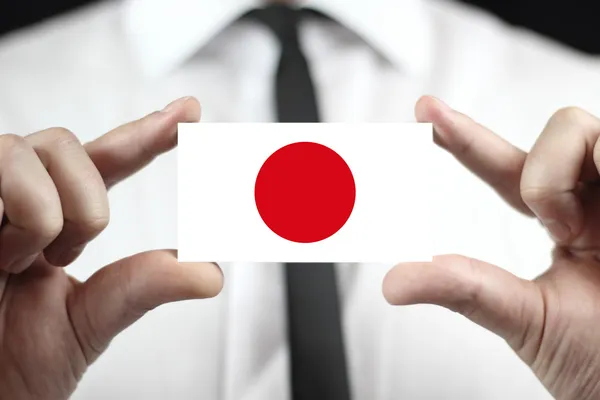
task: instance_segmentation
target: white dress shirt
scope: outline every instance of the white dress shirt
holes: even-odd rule
[[[102,3],[12,35],[0,42],[0,132],[25,134],[53,126],[66,126],[86,142],[122,123],[158,109],[179,96],[194,95],[202,102],[204,121],[235,122],[275,121],[273,92],[274,74],[279,54],[276,40],[264,26],[234,20],[258,2],[250,0],[134,0]],[[402,0],[315,0],[303,2],[339,21],[308,20],[301,27],[301,41],[311,65],[325,122],[414,122],[413,106],[421,94],[434,94],[524,148],[530,147],[552,113],[563,106],[578,105],[600,116],[600,75],[591,59],[525,31],[510,28],[488,14],[448,1]],[[115,339],[107,352],[89,369],[73,399],[199,399],[248,400],[289,399],[288,351],[285,333],[284,287],[280,265],[235,265],[224,265],[225,289],[216,299],[171,304],[156,309]],[[465,400],[550,399],[544,388],[502,340],[456,314],[434,306],[392,307],[385,302],[381,292],[382,278],[392,265],[339,265],[344,324],[353,396],[358,400],[405,400],[438,399]],[[429,195],[436,205],[430,210],[436,224],[434,239],[436,253],[460,253],[493,262],[522,277],[533,278],[549,265],[550,240],[536,222],[521,217],[441,149],[431,161],[440,176],[431,183]],[[79,279],[85,279],[102,266],[130,254],[154,248],[176,248],[176,151],[164,156],[111,192],[111,225],[68,270]],[[224,156],[223,163],[237,162]]]

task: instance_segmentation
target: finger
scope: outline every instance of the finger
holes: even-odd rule
[[[425,96],[418,101],[415,108],[416,117],[419,122],[429,122],[433,124],[435,133],[434,138],[437,144],[449,152],[461,163],[489,185],[506,201],[517,210],[531,217],[531,212],[521,199],[519,185],[521,173],[527,154],[463,114],[453,110],[435,97]]]
[[[8,272],[19,273],[28,267],[42,250],[55,239],[62,229],[63,219],[59,195],[53,182],[34,150],[23,138],[15,135],[1,135],[0,140],[0,196],[6,221],[0,232],[0,269]]]
[[[107,226],[109,219],[109,209],[106,188],[100,175],[83,147],[74,134],[63,128],[53,128],[27,136],[26,140],[33,148],[46,168],[58,191],[61,202],[64,221],[61,233],[44,251],[45,258],[50,263],[57,266],[64,266],[69,264],[77,258],[87,243],[93,239]]]
[[[176,251],[153,251],[136,255],[119,261],[100,270],[82,285],[78,285],[70,297],[68,303],[71,319],[84,353],[89,363],[93,362],[108,345],[112,338],[149,311],[163,304],[177,301],[215,297],[222,290],[223,278],[220,268],[215,263],[178,263]]]
[[[432,304],[440,306],[461,314],[483,327],[501,336],[521,355],[527,358],[534,352],[536,339],[542,331],[544,311],[543,300],[539,290],[534,283],[522,280],[502,269],[480,261],[459,256],[441,256],[434,258],[432,263],[409,263],[396,265],[386,276],[383,285],[383,293],[389,303],[395,305]]]
[[[109,188],[125,178],[135,173],[151,162],[157,156],[174,148],[177,143],[177,124],[184,122],[197,122],[200,117],[200,106],[197,100],[188,96],[170,104],[162,111],[153,113],[139,120],[125,124],[113,130],[84,146],[86,150]]]
[[[558,242],[568,241],[579,234],[583,225],[583,207],[575,191],[584,172],[589,176],[589,169],[595,170],[593,160],[594,147],[600,135],[600,120],[582,110],[575,108],[565,108],[554,114],[531,150],[523,169],[521,184],[521,197]]]

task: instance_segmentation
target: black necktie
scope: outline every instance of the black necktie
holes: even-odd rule
[[[287,288],[288,318],[288,331],[290,346],[292,395],[293,400],[349,400],[350,398],[338,295],[334,265],[330,263],[289,263],[285,265]],[[305,11],[293,9],[283,5],[272,5],[265,8],[254,10],[249,15],[270,28],[280,41],[281,53],[276,76],[276,90],[277,112],[279,122],[320,122],[314,87],[306,59],[299,44],[298,35],[298,22]]]

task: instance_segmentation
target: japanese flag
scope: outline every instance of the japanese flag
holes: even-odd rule
[[[428,124],[337,124],[333,123],[301,124],[231,124],[198,123],[179,125],[178,152],[178,236],[180,261],[249,262],[398,262],[400,256],[414,261],[431,260],[431,239],[428,198],[431,179],[428,163],[432,149],[432,126]]]

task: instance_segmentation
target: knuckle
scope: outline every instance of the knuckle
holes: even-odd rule
[[[104,351],[105,347],[100,336],[100,331],[97,326],[96,319],[92,318],[93,313],[90,304],[85,295],[82,296],[83,291],[73,291],[67,298],[67,312],[69,316],[74,323],[72,325],[76,340],[88,365],[92,363]]]
[[[456,148],[454,151],[457,155],[461,156],[465,156],[472,152],[473,146],[475,142],[475,135],[470,135],[462,140],[459,144],[457,144]]]
[[[45,241],[49,242],[56,238],[61,232],[63,228],[64,223],[63,218],[61,213],[57,214],[49,211],[40,215],[35,221],[30,229],[37,236],[41,238]]]
[[[4,134],[0,136],[0,149],[10,152],[15,151],[19,151],[28,147],[24,138],[18,135],[14,134]]]
[[[522,187],[520,193],[521,197],[526,204],[538,204],[543,203],[547,201],[551,198],[553,194],[551,190],[547,188],[543,187]]]
[[[115,269],[114,274],[118,276],[116,291],[118,295],[123,301],[123,307],[124,313],[129,315],[130,318],[136,319],[159,306],[163,302],[158,301],[152,296],[147,296],[140,294],[147,291],[151,292],[151,279],[140,271],[134,264],[127,264]]]
[[[473,318],[480,309],[479,307],[480,301],[483,291],[483,278],[482,273],[479,268],[476,267],[474,259],[468,259],[467,266],[471,272],[472,277],[469,283],[464,288],[464,294],[461,300],[456,305],[456,311],[467,318]]]
[[[68,147],[81,144],[79,140],[75,134],[69,130],[65,128],[61,127],[54,127],[56,128],[51,128],[46,131],[45,134],[52,145],[58,147]]]
[[[590,119],[590,114],[584,110],[578,107],[572,106],[568,106],[560,109],[552,116],[552,120],[562,123],[569,124],[576,124],[587,123]]]
[[[108,210],[100,210],[86,217],[81,223],[86,233],[91,236],[95,236],[100,233],[106,229],[110,221],[110,216]]]

